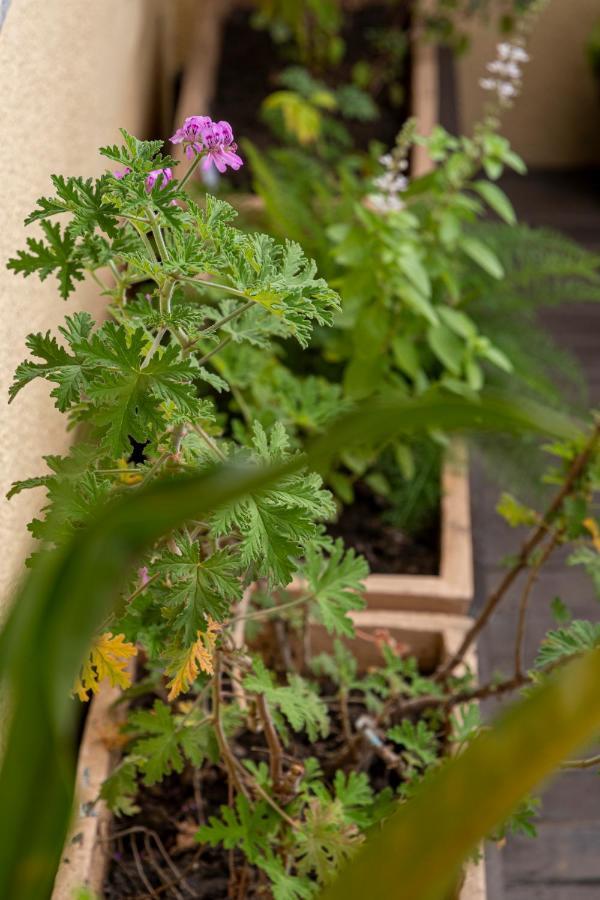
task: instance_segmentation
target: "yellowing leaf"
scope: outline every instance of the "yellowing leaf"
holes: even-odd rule
[[[597,522],[591,518],[586,518],[583,522],[583,524],[590,533],[592,537],[592,541],[593,545],[598,552],[600,552],[600,529]]]
[[[198,675],[201,670],[210,675],[214,673],[213,657],[217,636],[221,628],[220,624],[209,617],[206,633],[198,629],[197,640],[180,655],[174,670],[174,676],[168,685],[169,691],[168,700],[173,700],[182,693],[187,691]]]
[[[127,688],[131,683],[131,675],[127,668],[128,660],[137,654],[137,648],[132,644],[125,641],[123,633],[115,636],[108,632],[96,638],[91,648],[89,656],[82,665],[79,676],[76,680],[73,691],[84,702],[90,700],[90,695],[98,692],[100,684],[107,677],[112,685]]]

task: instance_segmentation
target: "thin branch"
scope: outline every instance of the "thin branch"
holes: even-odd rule
[[[224,325],[249,309],[255,304],[255,300],[249,300],[248,302],[238,307],[231,313],[227,315],[215,322],[210,326],[200,332],[194,340],[187,345],[185,349],[189,350],[205,337],[210,334],[218,330]]]
[[[144,486],[150,481],[153,476],[160,468],[173,454],[169,451],[165,451],[155,462],[144,476],[143,480],[138,484],[138,488]]]
[[[226,461],[227,457],[226,456],[216,443],[200,425],[192,424],[192,428],[202,439],[221,461]]]
[[[233,625],[232,638],[235,649],[240,650],[243,648],[245,641],[245,615],[248,608],[254,587],[254,583],[250,583],[245,589],[237,608],[240,615],[235,618]],[[238,665],[235,665],[232,670],[233,684],[233,692],[236,699],[241,710],[246,712],[248,705]]]
[[[523,673],[522,657],[528,606],[532,591],[538,579],[541,569],[559,543],[563,531],[559,531],[554,533],[551,539],[548,543],[531,569],[522,595],[519,607],[519,613],[515,645],[515,676],[517,677]]]
[[[265,791],[256,779],[252,779],[252,787],[283,819],[295,830],[302,828],[301,823],[291,818],[272,798],[267,791]],[[235,760],[245,774],[249,774],[241,766],[241,764]]]
[[[152,226],[152,231],[160,254],[161,260],[164,262],[169,259],[169,255],[157,217],[152,210],[148,209],[148,213]]]
[[[248,799],[248,794],[245,786],[239,776],[237,768],[237,761],[230,748],[225,734],[223,729],[220,715],[221,703],[221,655],[218,650],[215,655],[213,682],[213,707],[214,727],[218,745],[230,780],[230,784],[233,786]]]
[[[143,369],[147,366],[158,349],[165,334],[167,329],[163,327],[159,329],[156,335],[152,344],[143,360],[140,368]]]
[[[417,713],[425,709],[433,707],[443,707],[448,708],[472,701],[493,698],[536,682],[539,676],[548,675],[580,656],[580,651],[562,657],[536,669],[534,673],[524,673],[496,682],[490,682],[471,689],[462,690],[452,694],[423,696],[405,700],[394,707],[401,716]],[[393,711],[391,707],[387,706],[387,715]]]
[[[265,737],[269,750],[269,759],[270,777],[273,784],[273,790],[277,793],[281,782],[283,750],[271,716],[270,710],[264,694],[257,694],[256,699],[257,709],[263,728]]]
[[[562,763],[560,767],[562,769],[586,769],[600,766],[600,754],[592,757],[575,760],[569,760]]]
[[[516,562],[506,574],[496,589],[489,597],[483,609],[465,636],[458,650],[438,671],[435,676],[436,681],[443,681],[464,659],[466,653],[514,582],[524,569],[528,567],[531,554],[543,539],[546,533],[548,524],[560,510],[565,500],[573,491],[579,478],[584,471],[593,453],[600,434],[600,421],[595,427],[586,445],[572,463],[564,482],[548,508],[540,524],[524,542]]]
[[[135,864],[139,877],[151,898],[155,898],[159,896],[153,888],[146,875],[142,865],[134,834],[130,838],[130,840]]]
[[[190,166],[187,171],[182,178],[179,183],[179,187],[180,189],[184,188],[188,181],[191,177],[198,166],[204,154],[196,154],[196,155]]]
[[[280,612],[308,602],[315,596],[313,595],[303,595],[302,597],[271,607],[254,611],[240,616],[236,616],[233,621],[234,626],[238,621],[245,621],[253,619],[259,619],[274,615],[278,615]]]
[[[202,365],[211,359],[215,355],[224,349],[233,339],[229,336],[198,360],[198,365]],[[186,349],[190,349],[192,345],[191,343]]]

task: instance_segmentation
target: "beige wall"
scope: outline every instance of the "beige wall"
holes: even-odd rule
[[[5,599],[21,568],[27,545],[26,525],[44,497],[40,489],[23,493],[8,502],[3,499],[12,481],[43,472],[42,454],[61,452],[68,445],[64,419],[53,407],[45,382],[28,385],[10,407],[6,403],[6,393],[14,368],[26,355],[24,341],[28,331],[52,329],[66,313],[81,309],[100,310],[102,306],[95,283],[84,283],[66,304],[59,298],[53,276],[42,284],[32,276],[25,280],[5,270],[4,263],[26,241],[22,221],[40,195],[50,192],[49,173],[94,174],[105,168],[96,147],[117,141],[119,125],[142,135],[146,125],[157,40],[155,0],[13,0],[0,34],[0,205],[2,225],[0,229],[0,484],[0,597]]]
[[[600,0],[550,0],[549,5],[541,15],[530,45],[531,61],[524,67],[525,79],[523,91],[514,108],[506,114],[502,130],[529,165],[545,167],[582,166],[600,162],[600,89],[590,73],[585,56],[585,44],[591,28],[600,18]],[[468,132],[481,113],[484,93],[477,85],[487,62],[495,57],[496,36],[491,29],[478,28],[473,34],[473,47],[458,67],[458,86],[462,128]]]

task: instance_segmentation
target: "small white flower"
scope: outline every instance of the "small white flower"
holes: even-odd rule
[[[379,158],[379,162],[382,166],[386,168],[390,168],[393,164],[394,160],[392,154],[388,153],[383,155]]]
[[[517,63],[525,63],[530,60],[530,56],[523,48],[515,46],[512,53],[512,60]]]
[[[498,85],[498,92],[499,96],[503,99],[509,99],[514,98],[517,94],[517,90],[513,84],[506,82],[500,82]]]
[[[497,44],[497,55],[500,60],[507,60],[511,58],[513,53],[513,45],[507,42]]]
[[[490,72],[513,80],[519,80],[521,76],[521,71],[518,65],[513,62],[503,62],[498,60],[488,64],[486,69]]]
[[[482,89],[488,91],[495,91],[498,83],[495,79],[485,78],[479,79],[479,84]]]
[[[371,208],[378,212],[394,212],[401,211],[405,205],[401,199],[392,195],[372,194],[368,196],[368,198]]]

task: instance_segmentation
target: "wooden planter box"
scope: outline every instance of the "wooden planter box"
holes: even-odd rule
[[[441,530],[440,537],[440,570],[438,575],[411,575],[369,574],[364,583],[364,596],[368,610],[401,610],[465,615],[468,611],[473,597],[473,571],[469,481],[466,448],[459,442],[455,442],[448,453],[442,471],[442,491],[440,515]],[[306,589],[302,580],[294,580],[287,590],[293,595],[299,595]]]
[[[85,887],[101,896],[111,852],[111,843],[106,840],[112,816],[103,803],[92,805],[102,782],[117,761],[115,753],[107,744],[107,736],[114,734],[124,715],[123,706],[115,707],[114,702],[119,694],[118,689],[104,687],[92,701],[81,744],[76,778],[77,810],[70,836],[67,841],[55,882],[52,900],[73,900],[76,890]],[[400,644],[408,646],[408,654],[416,656],[424,671],[431,671],[457,649],[471,623],[470,618],[454,615],[364,610],[353,615],[357,631],[364,635],[385,631]],[[458,900],[486,900],[485,866],[482,862],[468,865]],[[375,642],[359,637],[347,642],[365,669],[381,660]],[[323,652],[331,648],[332,638],[320,627],[314,627],[311,637],[314,652]],[[475,672],[477,661],[473,651],[465,661]]]

